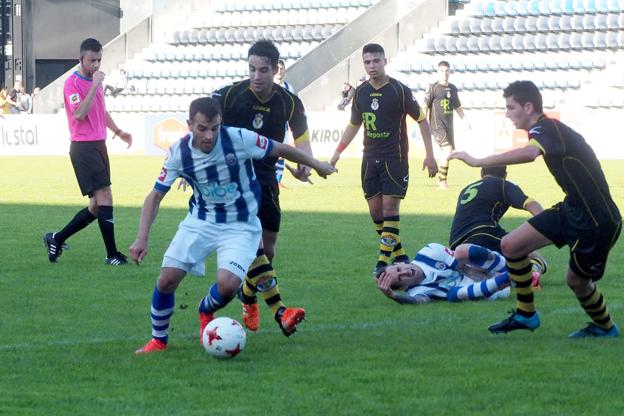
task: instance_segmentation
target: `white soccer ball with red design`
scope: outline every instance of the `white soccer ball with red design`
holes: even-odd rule
[[[212,356],[219,359],[229,359],[234,357],[240,353],[245,347],[246,343],[246,334],[244,329],[240,323],[235,320],[228,317],[218,317],[213,320],[206,326],[202,335],[202,344],[208,353]]]

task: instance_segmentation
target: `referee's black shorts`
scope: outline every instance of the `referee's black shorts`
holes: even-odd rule
[[[70,157],[74,170],[82,195],[87,195],[92,198],[96,190],[106,187],[111,185],[110,176],[110,165],[105,140],[100,140],[96,141],[86,141],[82,142],[72,141],[70,147]]]
[[[275,184],[265,185],[261,185],[261,200],[258,215],[263,229],[269,231],[277,233],[279,232],[281,220],[281,211],[279,199],[279,186],[276,182]]]

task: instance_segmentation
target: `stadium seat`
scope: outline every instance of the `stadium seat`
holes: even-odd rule
[[[573,31],[575,31],[580,32],[584,30],[584,23],[583,25],[584,16],[579,14],[578,15],[574,15],[571,20],[571,26]]]
[[[563,18],[559,15],[551,15],[548,19],[547,25],[548,29],[548,32],[559,32],[561,29],[560,23],[562,19]]]
[[[446,42],[445,43],[445,50],[450,53],[453,53],[457,51],[456,40],[456,38],[451,36],[447,36],[449,37],[445,37]]]
[[[449,33],[456,36],[460,34],[461,34],[460,21],[461,20],[456,19],[452,19],[449,24]]]
[[[601,49],[605,49],[607,48],[606,37],[606,33],[604,32],[595,32],[592,36],[593,40],[593,44],[595,48]]]
[[[559,49],[563,51],[568,50],[571,48],[570,43],[570,34],[566,33],[559,33],[558,37],[558,41]]]
[[[565,31],[568,32],[572,30],[572,26],[571,23],[572,17],[569,15],[562,15],[560,18],[559,23],[559,27],[561,31]]]
[[[480,52],[484,52],[486,53],[490,51],[489,43],[489,39],[491,39],[487,36],[481,36],[479,37],[478,38],[478,48]]]
[[[548,17],[551,13],[548,0],[540,0],[538,4],[539,15],[542,16]]]
[[[544,15],[537,17],[537,24],[536,22],[537,30],[538,31],[543,33],[547,33],[550,30],[549,25],[549,16]]]
[[[456,51],[459,53],[467,53],[468,51],[468,45],[467,47],[468,41],[468,36],[458,36],[456,40]]]
[[[590,14],[586,14],[583,18],[583,27],[584,31],[592,31],[596,29],[595,24],[595,16]]]
[[[550,33],[546,35],[546,46],[548,50],[558,50],[559,48],[559,38],[558,34],[554,33]],[[553,63],[556,63],[556,61],[552,60]],[[540,49],[539,45],[537,49]]]
[[[528,1],[526,0],[518,0],[515,9],[517,17],[518,16],[527,16],[528,14]]]
[[[609,13],[606,17],[606,24],[607,30],[616,30],[620,29],[619,22],[619,18],[620,16],[624,16],[624,12],[623,14]]]
[[[607,15],[605,14],[596,14],[594,20],[594,29],[598,31],[606,31],[608,27],[607,26]]]
[[[472,36],[468,38],[467,48],[469,52],[478,52],[479,50],[479,37],[477,36]]]
[[[471,19],[465,19],[460,22],[460,31],[463,35],[467,35],[471,34],[470,23],[471,25]]]
[[[489,39],[488,43],[488,47],[490,51],[495,52],[499,52],[501,49],[501,36],[497,35],[492,35]]]
[[[506,16],[510,16],[512,17],[517,15],[517,11],[518,3],[520,2],[514,1],[506,1],[508,2],[504,2],[504,13],[500,16],[504,17]]]
[[[573,9],[575,14],[577,14],[581,15],[585,13],[586,12],[584,0],[573,0]]]
[[[539,16],[541,13],[539,5],[539,0],[529,0],[528,7],[528,14],[532,16]]]
[[[537,25],[538,21],[537,17],[534,16],[530,16],[526,18],[525,23],[525,32],[534,33],[538,31],[538,27]]]
[[[496,14],[495,7],[495,3],[493,0],[489,0],[485,5],[484,10],[484,16],[491,17],[495,16]]]
[[[606,47],[610,49],[616,49],[619,47],[617,38],[618,34],[618,33],[614,31],[609,31],[611,32],[607,32],[606,41]]]
[[[478,19],[474,18],[469,20],[470,33],[476,35],[481,34],[481,20],[483,19]]]
[[[513,44],[512,42],[513,36],[503,36],[501,39],[501,51],[506,52],[512,52],[513,50]]]
[[[583,50],[584,49],[592,49],[597,46],[595,44],[594,33],[588,32],[586,32],[582,34],[582,36],[581,41]]]
[[[501,0],[497,1],[496,2],[494,6],[494,15],[499,17],[503,17],[507,15],[507,6],[506,8],[507,3],[516,3],[514,2],[499,1]]]
[[[585,13],[594,14],[597,12],[596,5],[594,0],[585,0],[585,4],[584,5],[585,9]]]
[[[605,14],[609,12],[608,0],[595,0],[596,13]]]
[[[502,29],[504,33],[513,33],[515,30],[514,26],[516,19],[517,18],[509,17],[505,17],[502,24]]]
[[[570,48],[576,50],[582,49],[583,46],[582,41],[582,35],[579,33],[577,33],[576,32],[571,34],[570,39]]]
[[[483,18],[485,19],[480,19],[480,27],[479,32],[483,34],[490,34],[492,31],[492,24],[494,20],[495,19],[487,18]]]
[[[512,37],[512,49],[515,51],[520,51],[524,50],[523,35],[517,34]]]
[[[561,6],[562,12],[562,13],[566,15],[571,15],[575,13],[574,6],[573,4],[574,0],[562,0]]]
[[[435,39],[435,43],[434,48],[436,52],[442,52],[442,53],[446,52],[446,37],[444,36],[440,36]]]
[[[492,22],[491,32],[494,33],[503,33],[504,29],[503,25],[505,20],[504,18],[495,18]]]
[[[547,42],[547,35],[543,33],[540,33],[536,35],[526,34],[524,40],[525,48],[530,51],[532,50],[545,51],[548,49]]]

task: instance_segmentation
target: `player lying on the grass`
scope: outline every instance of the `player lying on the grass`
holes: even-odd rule
[[[220,105],[216,100],[208,97],[194,100],[190,105],[188,125],[190,133],[172,145],[153,190],[147,195],[142,209],[138,233],[135,241],[130,248],[131,257],[138,265],[147,255],[150,228],[156,217],[161,201],[178,177],[183,177],[193,188],[187,216],[181,223],[164,257],[161,270],[153,294],[151,307],[152,339],[135,352],[139,354],[167,349],[169,323],[174,311],[175,291],[187,273],[205,275],[205,258],[213,252],[217,253],[216,281],[199,304],[200,336],[206,326],[214,317],[214,313],[227,305],[236,294],[256,254],[262,231],[257,215],[259,203],[259,187],[251,161],[267,157],[283,157],[288,160],[310,166],[322,177],[332,174],[336,169],[328,163],[318,161],[302,151],[275,141],[245,129],[222,126]]]
[[[399,263],[386,267],[384,271],[379,274],[376,281],[378,288],[389,298],[401,304],[417,304],[428,303],[434,300],[443,300],[454,301],[486,299],[490,300],[508,297],[510,292],[509,286],[510,282],[504,257],[498,253],[474,244],[462,244],[454,251],[440,244],[430,243],[418,252],[412,262],[408,264]],[[398,293],[399,289],[405,293]]]
[[[605,299],[596,284],[605,272],[608,255],[620,235],[622,224],[622,217],[610,193],[610,189],[599,161],[592,149],[581,135],[563,123],[544,114],[541,93],[532,81],[515,81],[503,90],[503,96],[506,100],[506,117],[510,119],[516,128],[528,132],[528,144],[523,147],[477,159],[465,152],[454,152],[448,159],[458,159],[473,167],[529,163],[542,156],[551,174],[566,195],[563,201],[535,216],[505,236],[501,242],[502,251],[507,260],[510,277],[514,284],[517,299],[516,308],[509,317],[489,327],[492,333],[504,333],[520,329],[536,330],[540,325],[540,319],[535,307],[533,292],[531,288],[531,269],[528,254],[536,249],[553,244],[560,248],[568,244],[570,255],[566,280],[585,313],[590,317],[591,321],[586,327],[572,333],[569,337],[619,337],[619,330],[610,316]]]

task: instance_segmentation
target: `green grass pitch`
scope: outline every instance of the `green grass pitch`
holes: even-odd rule
[[[187,277],[178,291],[167,352],[137,358],[132,352],[150,338],[149,305],[163,253],[185,213],[188,195],[173,189],[165,199],[151,235],[149,255],[142,265],[114,268],[104,265],[104,248],[96,223],[72,238],[58,264],[49,264],[41,240],[43,232],[60,229],[83,204],[68,157],[5,158],[0,158],[0,415],[237,415],[241,414],[388,415],[621,415],[624,408],[623,340],[569,340],[566,335],[584,325],[587,320],[563,279],[568,257],[566,250],[544,249],[551,268],[535,298],[542,317],[542,327],[535,332],[493,336],[485,328],[504,317],[514,300],[455,304],[441,303],[404,307],[388,300],[376,289],[371,276],[378,246],[359,184],[359,160],[341,160],[338,174],[326,180],[316,177],[314,186],[295,182],[288,174],[282,196],[283,219],[275,265],[286,304],[305,307],[309,316],[297,335],[286,339],[273,321],[266,306],[261,303],[261,329],[248,335],[246,350],[232,361],[222,362],[210,358],[199,345],[196,305],[214,279],[214,260],[209,258],[206,278]],[[478,170],[455,163],[451,165],[449,191],[441,191],[420,169],[422,160],[412,160],[410,189],[401,209],[401,235],[410,256],[428,241],[446,243],[458,190],[478,176]],[[124,253],[136,234],[141,204],[160,170],[161,157],[112,157],[117,242]],[[511,167],[509,178],[547,207],[563,197],[541,160],[531,165]],[[624,326],[624,258],[622,238],[611,254],[608,270],[601,284],[615,321]],[[624,162],[604,161],[604,166],[616,203],[624,209]],[[510,230],[526,218],[526,213],[512,210],[503,222]],[[234,301],[219,314],[240,319],[240,302]]]

